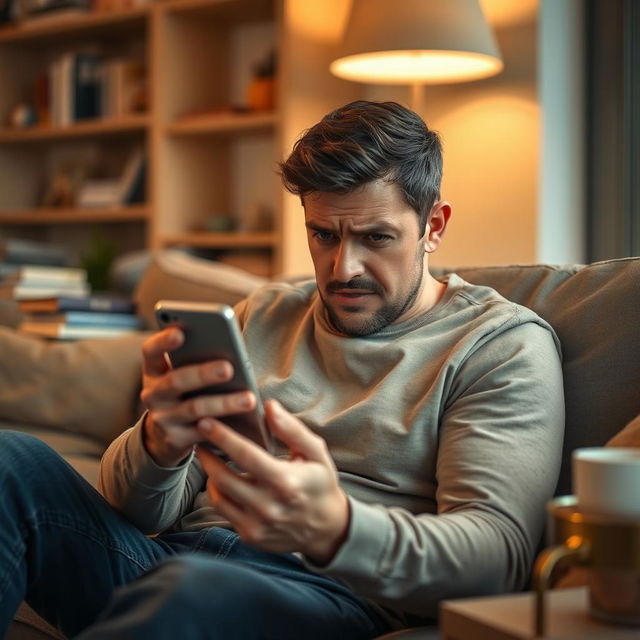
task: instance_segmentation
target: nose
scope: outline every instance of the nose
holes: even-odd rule
[[[348,241],[342,241],[339,246],[335,258],[333,268],[333,275],[334,279],[340,282],[347,282],[356,277],[362,276],[364,272],[363,256],[360,255],[358,248]]]

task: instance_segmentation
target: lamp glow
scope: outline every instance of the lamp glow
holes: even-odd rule
[[[330,64],[330,71],[336,76],[357,82],[406,85],[453,83],[486,78],[502,71],[503,63],[491,30],[484,17],[478,0],[402,0],[398,2],[391,0],[353,0],[352,10],[338,57]]]

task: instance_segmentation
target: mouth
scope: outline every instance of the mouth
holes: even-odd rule
[[[330,295],[339,302],[354,304],[354,302],[360,302],[372,296],[376,295],[375,293],[369,290],[347,289],[337,290],[330,292]]]

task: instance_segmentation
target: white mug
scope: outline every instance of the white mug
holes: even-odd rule
[[[640,448],[597,447],[578,449],[573,452],[573,486],[578,506],[582,511],[610,517],[628,519],[640,519]]]

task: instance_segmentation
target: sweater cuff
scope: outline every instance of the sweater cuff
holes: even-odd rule
[[[136,470],[135,481],[137,485],[160,491],[171,489],[183,481],[186,476],[194,455],[193,451],[180,465],[173,467],[160,467],[149,454],[144,446],[143,435],[144,422],[146,418],[146,412],[135,425],[131,428],[130,433],[125,445],[126,451],[126,459],[130,461],[131,467]]]
[[[311,562],[305,557],[304,562],[307,567],[317,573],[327,574],[348,581],[352,579],[376,573],[380,570],[391,533],[391,523],[384,509],[360,502],[348,496],[350,508],[350,520],[347,538],[327,565],[319,566]]]

